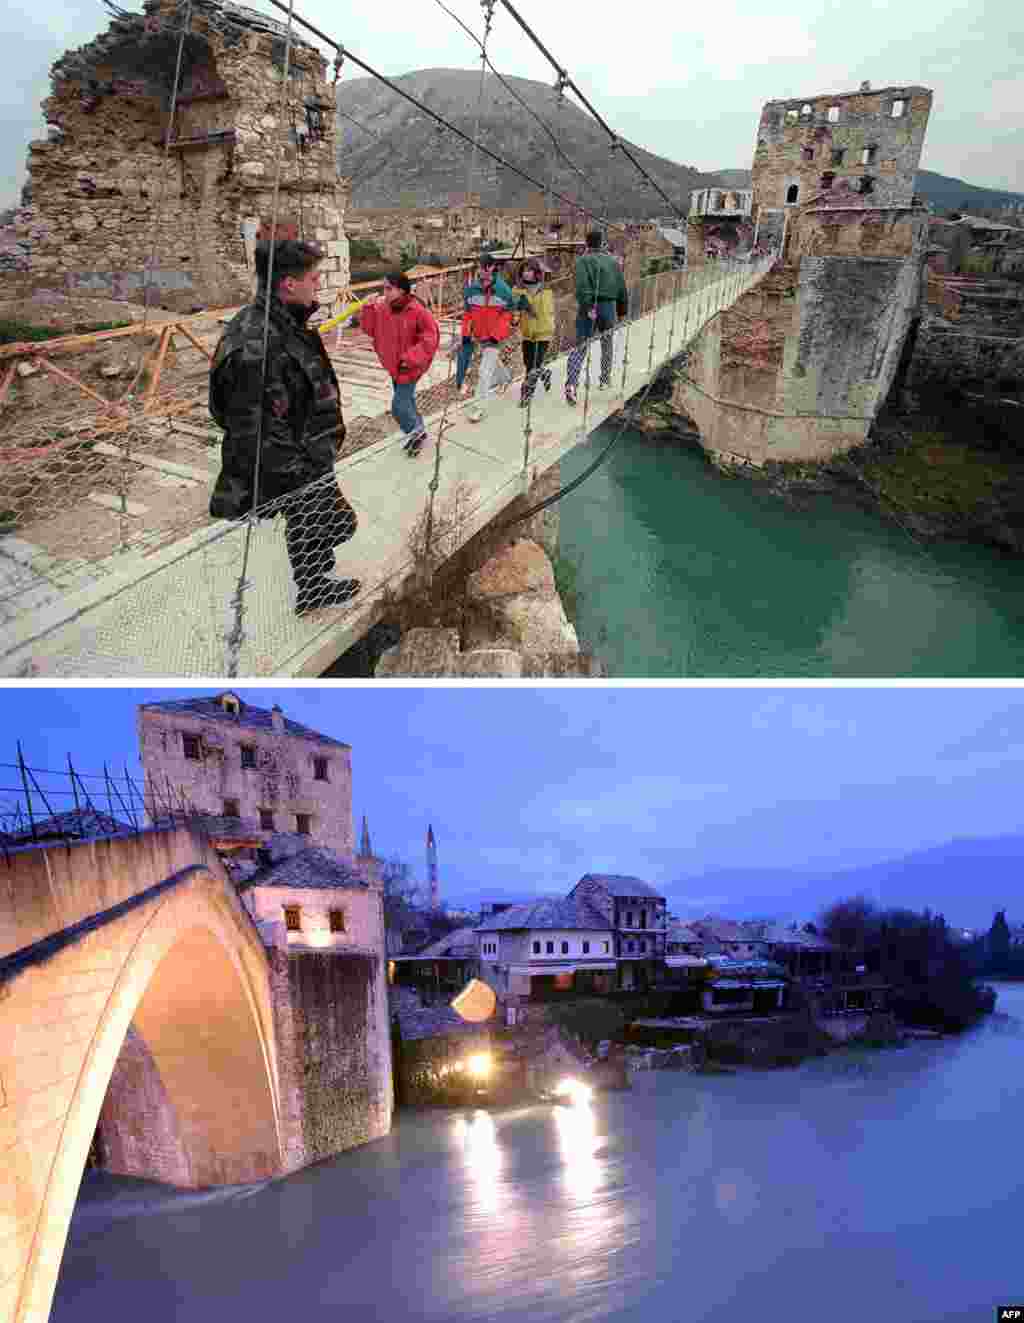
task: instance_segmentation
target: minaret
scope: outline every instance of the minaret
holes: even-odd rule
[[[372,851],[368,826],[367,817],[363,814],[359,857],[366,858],[372,857]]]
[[[426,844],[428,878],[430,894],[430,905],[432,910],[440,910],[440,904],[436,844],[431,824],[428,825]]]

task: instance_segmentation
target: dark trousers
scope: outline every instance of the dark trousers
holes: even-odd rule
[[[538,383],[543,374],[543,365],[550,342],[533,341],[523,340],[522,345],[523,360],[526,371],[526,377],[522,389],[523,398],[531,398],[535,391]],[[546,379],[550,380],[550,373]]]
[[[567,366],[567,385],[575,388],[578,384],[580,373],[594,335],[600,333],[601,356],[600,381],[605,384],[610,383],[613,361],[613,333],[616,322],[616,302],[602,300],[596,304],[597,316],[595,320],[589,319],[588,310],[579,309],[577,313],[576,326],[577,345],[570,354]]]
[[[296,586],[301,591],[312,587],[335,567],[334,548],[352,538],[357,528],[356,512],[341,493],[332,475],[290,495],[282,505],[286,523],[285,536],[287,550]]]

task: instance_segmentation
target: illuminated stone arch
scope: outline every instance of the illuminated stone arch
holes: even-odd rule
[[[130,1026],[144,1039],[177,1117],[188,1162],[189,1186],[233,1184],[269,1177],[281,1171],[281,1146],[276,1062],[266,957],[258,935],[228,882],[197,866],[171,888],[22,972],[1,987],[0,1014],[0,1034],[0,1079],[7,1081],[8,1104],[14,1106],[4,1177],[0,1178],[1,1234],[0,1316],[18,1323],[46,1323],[83,1170],[112,1073]],[[66,1012],[49,1020],[39,1008],[63,1006]]]

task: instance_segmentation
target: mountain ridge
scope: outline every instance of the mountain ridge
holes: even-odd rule
[[[548,185],[595,212],[613,217],[668,215],[668,205],[621,153],[612,153],[607,137],[596,121],[569,101],[556,108],[551,86],[529,79],[505,76],[505,81],[549,126],[566,154],[584,174],[583,180],[559,156],[547,134],[492,74],[486,78],[476,133],[480,75],[476,70],[429,69],[403,74],[392,81],[467,134],[533,176],[546,189]],[[337,85],[338,171],[351,179],[353,208],[448,206],[450,194],[479,193],[486,207],[523,207],[539,201],[540,190],[478,152],[474,173],[471,148],[373,77],[365,77]],[[663,158],[621,139],[685,215],[691,190],[721,183],[718,177]],[[376,141],[345,117],[351,116],[376,136]]]

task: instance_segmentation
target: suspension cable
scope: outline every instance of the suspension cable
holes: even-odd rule
[[[349,48],[329,37],[313,24],[296,13],[294,21],[312,33],[369,75],[390,88],[394,93],[415,106],[425,115],[470,146],[474,145],[473,138],[416,97],[399,86],[391,79],[353,53]],[[543,192],[546,185],[531,174],[481,143],[477,143],[478,150],[497,164],[519,176]],[[553,195],[563,202],[596,221],[602,223],[602,217],[562,193],[552,190]],[[272,6],[286,13],[293,12],[283,0],[267,0]]]
[[[558,63],[529,25],[518,12],[510,0],[500,0],[503,5],[552,66],[560,78],[564,78],[566,85],[572,90],[609,136],[612,144],[612,151],[622,151],[640,173],[668,204],[680,220],[686,220],[686,215],[644,168],[631,152],[626,144],[610,127],[567,73],[564,67]]]
[[[541,127],[547,135],[559,156],[596,194],[599,190],[590,178],[565,152],[555,133],[539,113],[535,111],[510,83],[495,67],[486,51],[485,46],[471,29],[441,0],[435,0],[436,4],[456,22],[464,31],[481,49],[481,58],[504,88]],[[622,226],[612,226],[605,216],[602,221],[610,227],[624,231]]]

